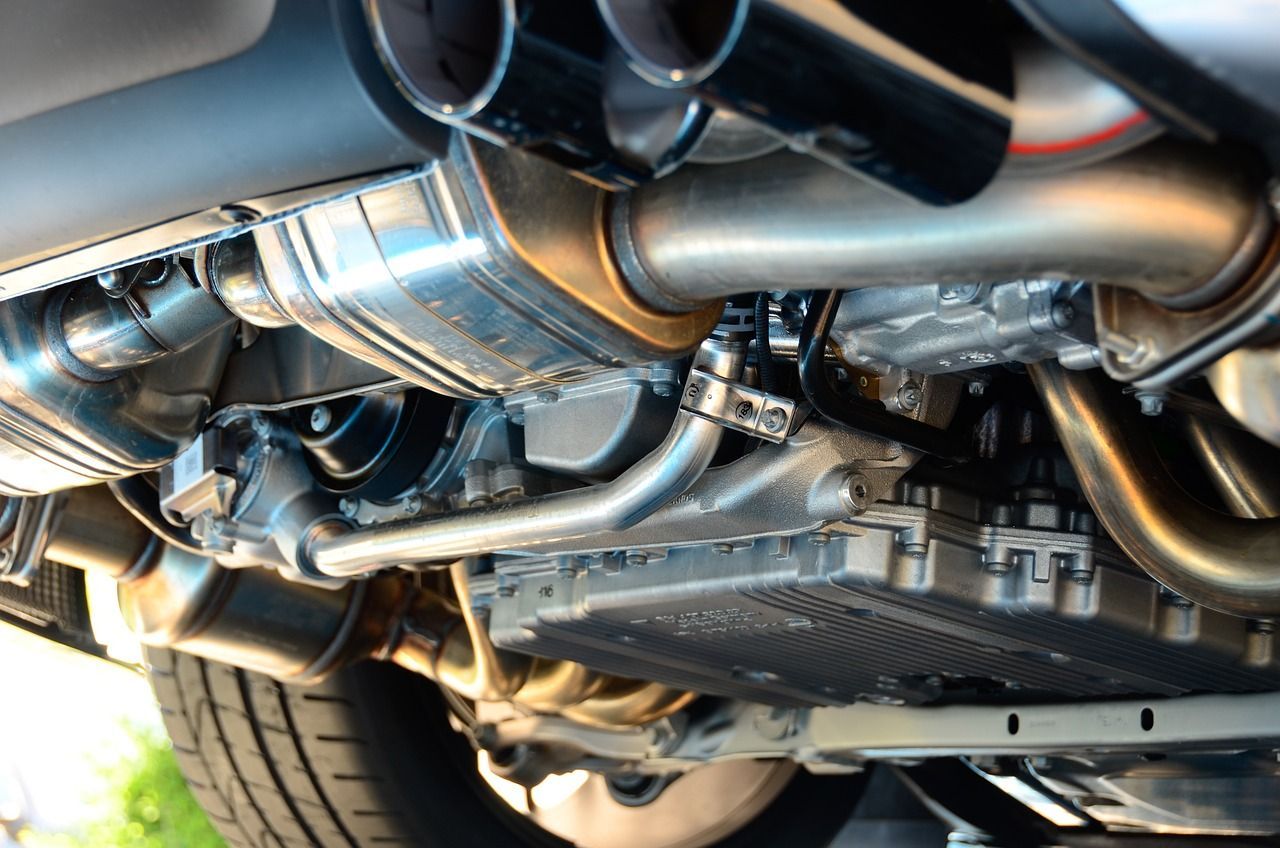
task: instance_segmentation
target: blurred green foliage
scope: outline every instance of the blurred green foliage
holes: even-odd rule
[[[26,848],[223,848],[224,844],[193,797],[182,775],[168,739],[161,731],[126,725],[124,731],[133,741],[137,752],[102,768],[104,790],[97,806],[105,812],[100,819],[86,824],[76,833],[44,833],[28,830],[19,835],[19,841]]]

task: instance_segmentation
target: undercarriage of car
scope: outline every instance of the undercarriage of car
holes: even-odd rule
[[[93,580],[115,579],[121,615],[140,640],[189,778],[233,844],[285,844],[282,817],[302,844],[363,844],[824,845],[871,769],[893,769],[978,844],[1014,844],[973,810],[939,797],[930,767],[1024,809],[1041,844],[1120,845],[1130,838],[1280,838],[1280,159],[1280,15],[1269,3],[1045,0],[889,4],[862,0],[224,0],[126,3],[109,13],[60,2],[18,4],[0,42],[0,608],[6,620],[87,647],[92,634],[61,610]],[[369,776],[364,805],[435,803],[374,826],[348,811],[331,781],[345,771]],[[280,802],[221,778],[213,736],[238,775],[258,753]],[[572,773],[584,781],[574,810],[536,809],[537,786]],[[525,808],[484,802],[493,832],[462,824],[489,783],[525,792]],[[347,767],[337,744],[360,737],[368,763]],[[289,774],[333,772],[298,789]]]

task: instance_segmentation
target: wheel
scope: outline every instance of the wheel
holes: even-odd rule
[[[503,800],[492,777],[483,773],[467,740],[451,728],[444,700],[433,683],[393,666],[369,663],[348,668],[315,687],[286,686],[260,675],[170,651],[150,651],[148,672],[181,766],[196,797],[230,846],[423,846],[429,848],[580,845],[584,848],[692,848],[761,845],[826,846],[851,812],[865,782],[862,776],[816,777],[787,763],[731,763],[694,769],[664,787],[640,780],[608,782],[599,775],[568,777],[570,792],[553,807],[538,807],[539,786],[522,798],[535,803],[530,815],[517,812],[521,799]]]

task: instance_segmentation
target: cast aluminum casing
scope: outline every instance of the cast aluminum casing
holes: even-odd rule
[[[1172,595],[1124,559],[1110,542],[1092,532],[1093,516],[1050,502],[1024,502],[991,509],[940,487],[905,486],[898,503],[877,503],[860,517],[831,526],[826,533],[741,542],[729,552],[726,544],[646,552],[645,565],[629,564],[622,554],[499,562],[490,623],[492,639],[501,648],[578,661],[592,668],[707,693],[778,705],[828,705],[854,702],[909,703],[1001,697],[1099,697],[1269,690],[1280,686],[1280,670],[1270,626],[1208,610]]]

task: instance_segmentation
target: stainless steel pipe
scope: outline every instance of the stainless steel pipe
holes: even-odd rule
[[[1007,170],[973,200],[943,209],[916,204],[808,158],[788,153],[716,168],[688,168],[618,199],[613,210],[613,246],[633,290],[658,307],[687,309],[730,294],[763,290],[967,283],[1039,278],[1083,280],[1128,288],[1187,307],[1220,296],[1224,275],[1230,281],[1250,270],[1265,246],[1271,226],[1257,188],[1241,170],[1196,148],[1163,142],[1081,168],[1048,174]]]
[[[1184,430],[1210,481],[1229,510],[1236,515],[1248,518],[1268,518],[1280,516],[1280,481],[1265,461],[1259,461],[1259,450],[1268,450],[1265,444],[1250,437],[1244,432],[1194,416],[1185,416]]]
[[[309,564],[324,574],[335,577],[349,577],[400,563],[453,559],[484,554],[518,550],[632,526],[687,489],[705,471],[721,442],[722,426],[681,409],[663,444],[611,482],[549,495],[335,533],[318,534],[306,545]],[[698,367],[733,380],[740,375],[745,357],[745,345],[708,340],[699,351]]]
[[[1242,616],[1272,616],[1280,613],[1280,519],[1244,519],[1215,512],[1192,500],[1166,471],[1153,447],[1143,436],[1134,411],[1119,405],[1095,372],[1070,372],[1055,364],[1041,363],[1028,367],[1087,498],[1105,528],[1126,554],[1160,583],[1192,601],[1214,609]]]

